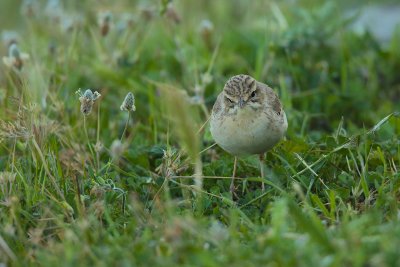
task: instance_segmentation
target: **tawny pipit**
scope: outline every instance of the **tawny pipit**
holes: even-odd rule
[[[231,154],[235,156],[234,168],[233,173],[230,190],[234,194],[234,181],[236,170],[237,156],[255,154],[260,155],[261,177],[264,178],[263,163],[264,153],[273,147],[285,135],[288,125],[285,113],[278,97],[272,89],[266,85],[257,81],[250,76],[241,74],[231,77],[225,85],[223,90],[219,95],[213,107],[210,124],[211,134],[218,145]],[[264,183],[262,183],[262,188],[264,192]]]

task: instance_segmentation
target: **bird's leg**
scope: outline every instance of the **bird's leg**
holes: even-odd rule
[[[259,157],[260,164],[260,168],[261,178],[264,179],[264,163],[263,165],[265,157],[264,154],[260,154]],[[262,182],[262,192],[266,191],[265,190],[265,185],[263,181]]]
[[[235,155],[234,160],[233,174],[232,176],[230,188],[230,191],[232,195],[233,197],[235,193],[234,179],[235,181],[236,172],[237,162],[237,158]]]

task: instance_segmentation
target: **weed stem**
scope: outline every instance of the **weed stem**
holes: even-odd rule
[[[129,124],[131,111],[128,111],[128,118],[126,122],[125,127],[122,134],[120,140],[122,144],[122,140],[124,136]]]

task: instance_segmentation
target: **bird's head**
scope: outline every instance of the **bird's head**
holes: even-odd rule
[[[224,94],[224,102],[225,106],[232,110],[245,109],[243,108],[249,107],[253,109],[257,109],[261,107],[262,100],[263,96],[259,88],[255,79],[248,75],[240,74],[233,77],[229,79],[225,85],[223,90]]]

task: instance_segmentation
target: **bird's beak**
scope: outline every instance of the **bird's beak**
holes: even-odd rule
[[[243,107],[245,103],[245,102],[241,97],[239,100],[239,107],[242,108],[243,108]]]

